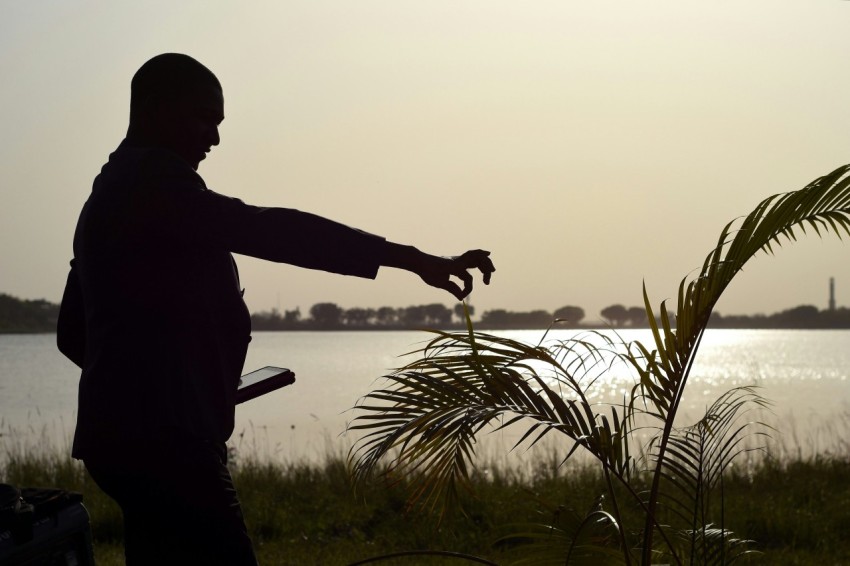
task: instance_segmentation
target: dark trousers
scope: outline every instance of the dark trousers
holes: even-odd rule
[[[226,451],[225,446],[206,442],[165,440],[139,454],[99,456],[85,459],[86,466],[95,482],[120,505],[124,517],[126,566],[185,564],[257,566],[257,562],[230,473],[226,466]]]

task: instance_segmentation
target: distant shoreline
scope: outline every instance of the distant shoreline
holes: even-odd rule
[[[312,328],[308,327],[290,328],[270,328],[252,329],[252,333],[271,332],[421,332],[440,331],[451,332],[466,331],[466,326],[457,326],[437,328],[423,327],[384,327],[380,326],[360,327]],[[707,330],[846,330],[850,329],[850,325],[838,326],[784,326],[710,325]],[[624,326],[618,327],[599,325],[561,326],[555,325],[550,330],[570,330],[589,331],[612,330],[618,331],[627,330],[648,330],[650,326]],[[25,335],[56,334],[56,328],[51,329],[0,329],[0,335]],[[545,332],[548,328],[534,327],[497,327],[481,326],[473,324],[474,330],[483,332],[521,330],[532,330]]]
[[[331,302],[314,304],[303,319],[299,309],[281,312],[275,310],[251,313],[252,330],[256,332],[271,331],[408,331],[436,329],[451,331],[464,331],[467,327],[464,319],[467,314],[471,317],[475,315],[474,307],[457,304],[453,310],[439,303],[401,307],[361,308],[357,307],[346,309]],[[645,311],[640,307],[627,308],[622,305],[612,305],[600,312],[602,320],[591,323],[585,321],[585,313],[580,307],[568,306],[549,312],[544,310],[512,311],[493,309],[484,312],[472,325],[477,331],[566,329],[585,330],[612,329],[617,330],[649,328]],[[712,313],[708,329],[788,329],[813,330],[850,329],[850,309],[843,307],[821,310],[811,305],[802,305],[769,315],[724,315]],[[55,332],[59,313],[59,305],[42,299],[25,301],[0,292],[0,334],[34,334]]]

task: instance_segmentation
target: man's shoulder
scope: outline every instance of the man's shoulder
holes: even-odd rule
[[[102,172],[135,177],[139,182],[144,180],[185,184],[205,188],[204,181],[196,171],[187,163],[175,153],[166,149],[154,147],[136,146],[129,144],[124,141],[111,155]]]

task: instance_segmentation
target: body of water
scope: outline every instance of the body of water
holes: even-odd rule
[[[432,336],[424,332],[256,332],[245,365],[245,372],[267,365],[289,367],[297,374],[296,384],[238,406],[236,430],[232,442],[238,450],[283,460],[322,459],[327,453],[345,451],[354,440],[341,434],[354,415],[350,410],[364,394],[381,385],[381,377],[404,362],[403,355],[421,345]],[[778,429],[777,439],[788,447],[814,454],[844,446],[850,412],[850,330],[711,330],[707,332],[695,363],[684,403],[685,417],[696,418],[720,393],[734,386],[755,384],[762,387],[762,394],[774,403],[773,414],[765,417]],[[20,443],[52,443],[61,448],[69,446],[74,426],[79,370],[55,349],[55,334],[35,335],[0,335],[0,441]],[[617,399],[629,384],[616,379],[600,380],[594,393],[598,399]],[[535,344],[540,340],[543,331],[506,331],[497,333]],[[624,338],[649,340],[648,331],[623,331]],[[576,332],[561,330],[549,335],[561,339]]]

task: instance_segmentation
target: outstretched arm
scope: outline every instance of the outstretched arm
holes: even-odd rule
[[[455,296],[458,300],[462,300],[469,295],[473,287],[473,278],[469,270],[479,269],[483,275],[483,282],[489,285],[491,274],[496,270],[490,257],[490,252],[482,250],[470,250],[459,256],[449,257],[434,256],[423,252],[412,246],[408,246],[387,242],[382,265],[403,269],[415,273],[428,285],[448,291]],[[456,277],[462,283],[462,287],[451,278]]]

